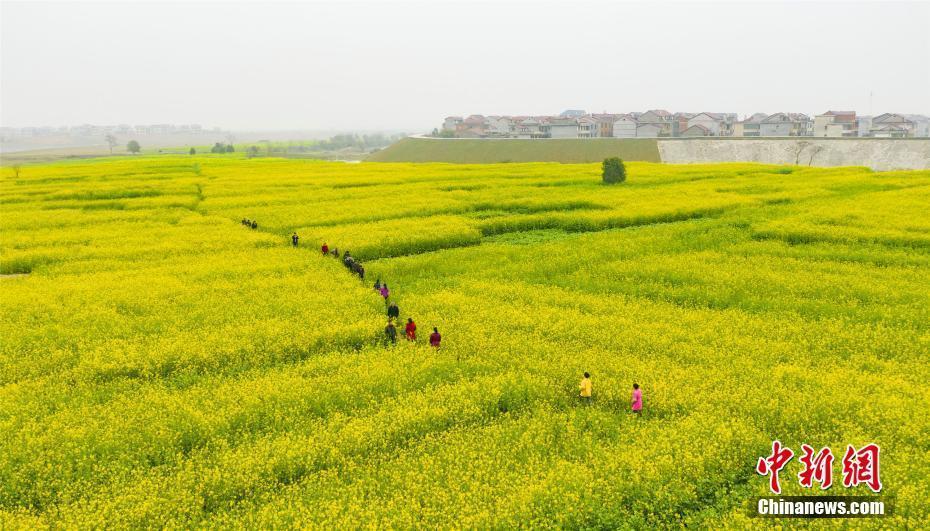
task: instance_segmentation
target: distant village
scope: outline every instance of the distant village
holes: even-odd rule
[[[448,116],[440,128],[433,130],[433,136],[459,138],[619,138],[700,137],[860,137],[895,138],[930,137],[930,118],[922,115],[887,113],[876,116],[857,116],[855,111],[828,111],[812,118],[802,113],[781,112],[772,114],[757,113],[740,120],[735,113],[700,112],[694,113],[653,110],[620,114],[603,113],[591,114],[581,110],[567,110],[556,116]]]

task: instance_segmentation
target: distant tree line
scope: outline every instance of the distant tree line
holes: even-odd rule
[[[345,150],[361,151],[365,152],[385,147],[406,136],[406,134],[399,134],[389,135],[377,133],[373,134],[339,134],[324,140],[294,141],[275,141],[263,140],[247,147],[246,151],[249,156],[255,156],[262,152],[267,155],[278,154],[327,152]]]
[[[211,148],[211,153],[231,153],[235,151],[234,147],[232,143],[226,144],[218,142]]]

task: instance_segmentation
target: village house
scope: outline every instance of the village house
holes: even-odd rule
[[[811,136],[813,129],[813,124],[809,117],[801,113],[786,113],[782,112],[773,114],[765,118],[760,125],[760,136],[777,136],[781,137],[796,136]]]
[[[732,126],[733,120],[731,115],[720,113],[702,112],[690,118],[686,123],[688,128],[698,125],[702,126],[709,132],[709,136],[730,136],[732,133]]]
[[[683,131],[680,136],[683,137],[690,137],[713,136],[717,136],[709,128],[701,124],[695,123],[697,124],[692,125]]]
[[[858,136],[858,125],[855,111],[829,111],[823,114],[815,116],[813,125],[814,131],[813,136],[818,137],[854,137]]]
[[[598,122],[598,137],[605,138],[613,136],[613,127],[614,123],[620,115],[614,114],[603,113],[601,114],[594,114],[590,115]]]
[[[470,115],[469,117],[465,118],[459,128],[460,136],[473,138],[482,137],[487,135],[487,119],[482,115]]]
[[[663,135],[663,129],[662,125],[654,123],[637,124],[636,131],[636,137],[649,138],[655,138]]]
[[[682,132],[686,130],[689,126],[688,121],[695,116],[695,113],[685,112],[677,112],[673,114],[672,118],[677,124],[677,131]]]
[[[542,125],[541,121],[533,117],[522,117],[519,119],[515,119],[513,135],[517,138],[545,138],[548,133],[548,123]]]
[[[914,132],[913,136],[918,137],[926,137],[930,136],[930,117],[922,115],[913,115],[909,114],[904,116],[914,123]]]
[[[612,136],[615,138],[632,138],[636,137],[637,122],[631,115],[621,115],[613,122],[612,129]]]
[[[444,119],[442,127],[442,130],[446,131],[450,131],[454,132],[459,130],[459,126],[463,123],[463,118],[460,116],[449,116]]]
[[[510,117],[504,116],[487,116],[487,136],[504,137],[510,136],[513,131],[513,121]]]
[[[585,116],[577,119],[577,138],[595,138],[599,136],[600,129],[600,125],[597,119],[596,119],[591,116]]]
[[[860,137],[866,137],[871,136],[870,131],[872,123],[872,116],[859,116],[857,119],[857,135]]]
[[[554,118],[549,121],[548,128],[549,138],[579,138],[579,121],[574,118]]]
[[[637,132],[637,136],[643,136],[639,134],[639,127],[646,125],[655,125],[659,132],[656,136],[676,136],[678,132],[678,123],[667,110],[649,110],[638,117],[637,121],[638,125]],[[644,130],[646,132],[651,132],[652,128]]]
[[[914,136],[916,125],[914,122],[903,115],[892,113],[886,113],[873,118],[870,130],[870,135],[874,137],[883,138],[898,138]]]
[[[742,121],[736,121],[733,125],[732,136],[741,137],[756,137],[760,136],[760,130],[761,122],[768,116],[764,113],[756,113]]]

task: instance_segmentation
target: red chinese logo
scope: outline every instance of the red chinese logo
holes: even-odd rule
[[[843,483],[845,487],[854,487],[864,482],[873,492],[879,492],[882,488],[879,473],[879,447],[873,443],[865,446],[857,451],[852,445],[848,445],[843,461]]]
[[[880,449],[878,445],[870,443],[857,450],[854,446],[848,445],[842,461],[843,486],[850,489],[864,483],[874,492],[879,493],[882,488],[879,465]],[[814,448],[807,444],[801,444],[802,454],[799,459],[804,468],[798,473],[799,484],[804,488],[812,488],[815,482],[820,484],[821,489],[829,489],[833,482],[833,468],[834,456],[830,448],[826,447],[815,453]],[[769,477],[771,491],[776,494],[782,493],[778,474],[795,455],[791,449],[783,446],[780,441],[776,440],[772,442],[771,455],[759,458],[756,468],[758,474]]]
[[[804,469],[798,474],[800,486],[807,488],[811,488],[814,481],[820,483],[820,489],[828,489],[832,484],[832,466],[834,457],[830,448],[824,447],[815,456],[813,447],[806,444],[802,444],[803,455],[799,458],[800,462],[804,465]]]
[[[778,475],[780,471],[791,459],[795,453],[789,448],[783,448],[778,440],[772,442],[772,452],[768,457],[759,459],[756,470],[760,475],[770,475],[770,487],[772,491],[778,495],[781,491]]]

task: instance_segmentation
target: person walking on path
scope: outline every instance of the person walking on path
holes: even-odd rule
[[[340,256],[340,254],[338,248],[334,248],[331,253],[334,257],[338,259]]]
[[[405,327],[405,333],[407,341],[416,341],[416,325],[412,319],[413,318],[409,318]]]
[[[321,247],[322,254],[325,255],[329,253],[329,248],[327,243],[325,242],[324,241]]]
[[[379,277],[374,284],[374,290],[379,291],[380,293],[381,287],[381,281]]]
[[[365,271],[364,267],[361,263],[357,263],[356,271],[362,281],[364,281],[365,277]]]
[[[257,229],[258,227],[257,221],[253,220],[251,223],[251,228],[253,229]]]
[[[434,327],[433,332],[429,337],[430,346],[439,350],[441,341],[441,335],[438,331],[437,327]]]
[[[633,413],[637,414],[641,414],[642,406],[642,392],[637,383],[633,383],[633,389],[631,397],[631,408]]]
[[[592,398],[593,388],[589,373],[585,372],[581,381],[579,385],[581,401],[585,404],[590,404]]]
[[[392,321],[388,321],[388,323],[385,329],[385,333],[388,340],[392,345],[396,344],[397,334],[396,328]]]
[[[387,283],[383,283],[385,284],[382,284],[380,290],[379,290],[382,297],[386,300],[389,298],[390,292]]]
[[[291,237],[292,243],[292,244],[294,247],[298,247],[299,236],[298,236],[296,232],[294,232]]]
[[[392,302],[387,309],[387,313],[389,320],[398,319],[399,317],[399,308],[397,304]]]

